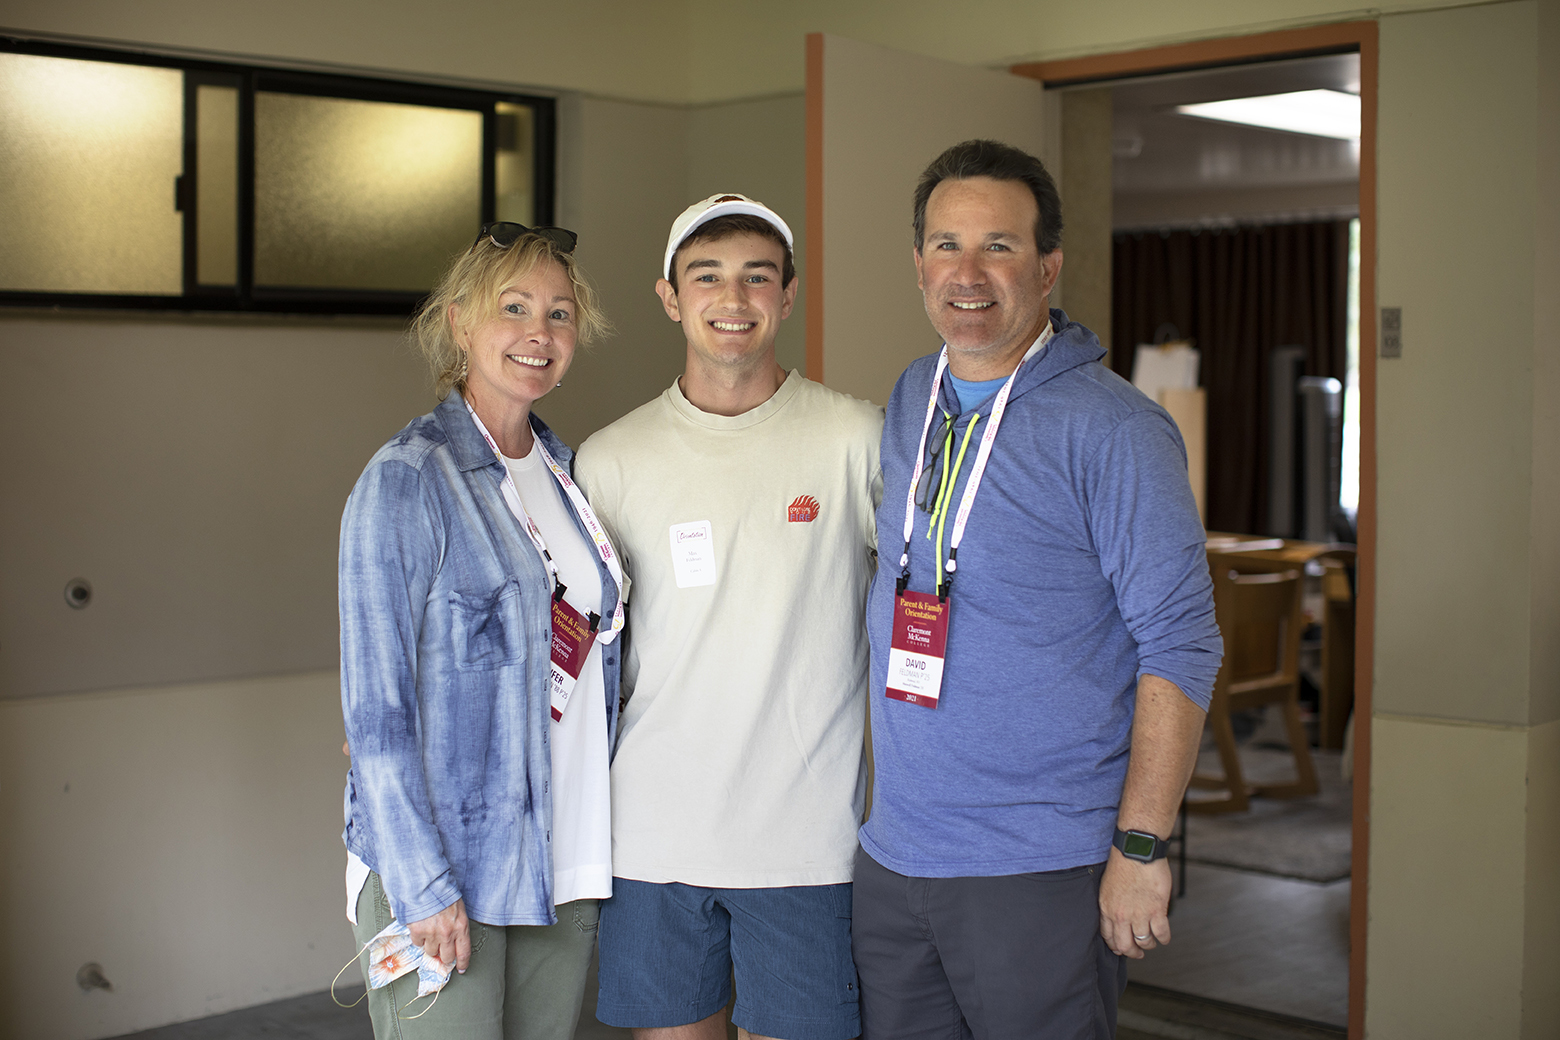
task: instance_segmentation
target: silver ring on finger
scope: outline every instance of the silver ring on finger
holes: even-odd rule
[[[1134,934],[1134,939],[1140,942],[1148,941],[1151,937],[1151,935],[1138,935]]]

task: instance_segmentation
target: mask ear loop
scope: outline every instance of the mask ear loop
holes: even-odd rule
[[[367,991],[356,1001],[351,1004],[343,1004],[335,997],[334,988],[343,973],[373,944],[371,939],[351,958],[344,964],[333,979],[329,990],[331,998],[339,1007],[351,1009],[366,1000]],[[442,992],[442,988],[435,992],[433,1001],[422,1011],[412,1016],[396,1016],[404,1020],[412,1020],[420,1017],[428,1012],[436,1003]]]
[[[355,1007],[366,999],[367,991],[356,1001],[352,1005],[343,1004],[335,997],[334,988],[340,977],[362,954],[373,943],[370,939],[338,972],[330,985],[330,997],[339,1006],[345,1008]]]
[[[430,1011],[437,1001],[442,992],[442,986],[441,989],[435,992],[433,1001],[422,1011],[415,1015],[409,1016],[404,1016],[398,1015],[397,1017],[403,1020],[413,1020],[418,1018]]]

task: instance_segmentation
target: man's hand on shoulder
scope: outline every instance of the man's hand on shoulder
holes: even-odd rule
[[[1167,915],[1172,882],[1168,860],[1162,859],[1147,864],[1126,858],[1118,849],[1112,848],[1101,883],[1099,899],[1101,935],[1114,953],[1140,960],[1146,951],[1171,942],[1171,931]]]

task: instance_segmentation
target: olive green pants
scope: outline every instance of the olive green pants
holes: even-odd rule
[[[558,923],[550,926],[492,926],[470,921],[471,953],[467,973],[453,975],[429,1010],[433,996],[417,999],[418,975],[412,971],[379,990],[368,990],[368,1009],[376,1040],[572,1040],[580,1013],[586,977],[598,925],[598,900],[579,900],[557,907]],[[360,948],[391,923],[393,918],[379,876],[373,872],[359,895],[354,933]],[[367,978],[367,952],[359,958]]]

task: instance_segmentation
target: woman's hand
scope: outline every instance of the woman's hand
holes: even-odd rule
[[[445,964],[453,963],[458,972],[464,973],[468,966],[471,949],[469,923],[462,899],[432,916],[412,923],[408,927],[412,942],[420,947],[426,955],[436,957]]]

